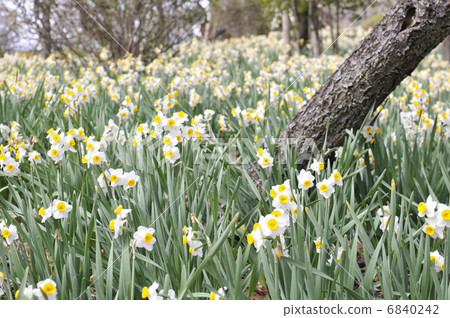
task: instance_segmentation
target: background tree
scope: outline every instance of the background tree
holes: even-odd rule
[[[149,60],[156,56],[155,49],[162,51],[170,49],[181,42],[189,40],[194,34],[197,25],[204,21],[206,12],[201,4],[201,0],[152,0],[148,1],[136,0],[80,0],[76,1],[54,0],[18,0],[5,9],[12,15],[15,14],[18,18],[14,25],[14,29],[28,32],[31,36],[37,38],[39,49],[46,55],[55,50],[69,50],[82,55],[87,52],[99,52],[102,47],[107,47],[115,59],[125,54],[124,49],[135,55],[143,54],[144,59]]]
[[[271,17],[264,14],[263,8],[258,0],[209,0],[209,9],[211,13],[210,29],[208,32],[209,35],[208,40],[213,40],[252,35],[253,34],[266,34],[270,29],[270,23]]]

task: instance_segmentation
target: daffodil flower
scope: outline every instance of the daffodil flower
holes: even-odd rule
[[[151,252],[156,241],[156,239],[154,236],[155,229],[151,228],[152,227],[147,228],[143,226],[139,226],[137,230],[133,235],[133,237],[136,241],[136,247],[142,247]]]
[[[314,182],[315,178],[309,171],[304,171],[306,170],[302,169],[297,177],[298,184],[298,188],[302,190],[307,190],[312,187],[314,186],[313,180]]]

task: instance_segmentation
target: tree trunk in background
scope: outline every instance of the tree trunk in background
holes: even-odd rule
[[[318,148],[322,149],[328,122],[329,128],[327,139],[327,148],[342,146],[346,136],[346,129],[358,130],[372,106],[379,106],[404,78],[410,75],[424,57],[448,36],[450,32],[450,2],[446,0],[400,0],[386,15],[365,38],[351,55],[340,67],[322,86],[318,91],[283,130],[280,135],[278,150],[279,159],[284,160],[286,138],[291,138],[299,150],[312,138]],[[297,156],[299,159],[302,152],[298,150]]]
[[[48,57],[52,52],[54,48],[53,42],[51,34],[51,29],[50,16],[52,8],[51,8],[53,4],[53,0],[52,1],[44,0],[46,1],[38,0],[34,0],[34,9],[36,13],[36,18],[40,23],[37,24],[38,26],[37,30],[39,35],[39,40],[42,46],[42,52],[44,57]]]
[[[299,4],[298,0],[294,0],[293,4],[293,8],[296,24],[296,35],[297,37],[296,42],[296,46],[300,54],[302,50],[306,44],[306,43],[309,39],[308,24],[308,12],[306,11],[299,11]]]
[[[335,19],[333,17],[333,12],[331,4],[331,2],[328,2],[327,6],[328,8],[329,15],[330,35],[332,43],[333,51],[334,54],[338,54],[339,49],[338,46],[338,38],[337,32],[335,33],[334,21]],[[337,21],[336,19],[336,25],[340,24],[339,23],[338,19]]]
[[[287,51],[288,48],[289,50],[290,40],[290,30],[289,15],[287,11],[284,11],[282,14],[282,28],[283,44]]]
[[[443,60],[449,61],[450,63],[450,36],[447,36],[447,37],[444,41],[442,45],[441,52]]]
[[[311,41],[311,52],[313,57],[319,57],[322,52],[321,41],[319,34],[319,26],[317,12],[317,5],[316,1],[312,0],[308,0],[308,23],[309,37]]]
[[[339,0],[335,0],[336,6],[336,27],[335,29],[336,33],[335,37],[335,41],[333,44],[333,53],[335,54],[339,54],[339,41],[340,31],[339,27],[340,21],[340,5]]]

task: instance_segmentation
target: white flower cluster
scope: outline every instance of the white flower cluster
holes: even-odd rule
[[[61,219],[66,218],[68,217],[68,213],[72,210],[72,205],[68,204],[68,202],[55,199],[52,203],[48,208],[41,207],[38,212],[38,215],[42,217],[41,223],[44,223],[49,217],[53,217],[55,219]]]
[[[261,246],[265,246],[266,239],[276,239],[278,236],[278,242],[282,247],[284,244],[284,232],[289,225],[289,217],[291,216],[295,222],[299,209],[303,212],[303,205],[298,206],[296,202],[300,195],[298,191],[291,188],[289,179],[282,184],[273,186],[270,191],[270,195],[272,198],[272,205],[275,209],[272,213],[265,216],[260,216],[259,222],[254,224],[252,232],[247,235],[247,240],[249,244],[253,244],[258,252]],[[330,176],[317,184],[318,193],[328,199],[335,191],[334,186],[342,186],[342,175],[335,169]],[[302,169],[297,177],[298,185],[299,189],[305,191],[313,187],[315,178],[309,171]],[[314,171],[319,175],[324,168],[324,163],[320,160],[315,159],[309,168]],[[279,256],[285,254],[284,250],[276,249],[275,253]]]
[[[273,157],[272,157],[267,149],[259,148],[256,155],[258,159],[258,163],[261,167],[265,169],[265,168],[272,167],[273,165]]]
[[[7,226],[5,221],[4,220],[0,222],[0,233],[2,237],[6,239],[7,244],[10,245],[14,240],[18,239],[18,235],[16,226],[12,224],[8,226]]]
[[[390,210],[389,206],[385,205],[377,210],[377,214],[381,217],[380,222],[381,220],[380,229],[384,232],[385,230],[389,230],[390,226],[392,223],[392,217],[390,214]],[[394,225],[394,233],[398,233],[399,224],[399,220],[398,216],[395,216]]]
[[[128,119],[138,110],[138,106],[133,103],[133,101],[131,97],[127,95],[124,99],[121,105],[118,113],[117,116],[118,117],[120,122]],[[139,101],[140,96],[139,94],[134,94],[134,98]]]
[[[444,239],[444,229],[450,227],[450,208],[448,205],[434,201],[430,194],[425,202],[420,202],[418,206],[418,213],[419,217],[425,217],[425,223],[422,228],[424,232],[433,238],[437,238]]]
[[[197,256],[202,257],[203,255],[203,243],[197,238],[199,237],[195,237],[196,233],[192,228],[193,227],[184,227],[183,230],[184,235],[183,238],[183,244],[188,244],[189,246],[189,251],[193,256]]]
[[[177,300],[176,295],[175,297],[175,292],[172,288],[167,291],[167,296],[164,292],[158,292],[157,289],[159,288],[159,284],[155,281],[151,286],[142,288],[142,294],[141,294],[143,299],[154,300],[162,300],[165,298],[161,295],[165,295],[169,300]]]
[[[0,168],[8,175],[16,176],[20,174],[20,170],[19,166],[27,157],[31,164],[37,164],[41,162],[41,158],[39,153],[33,149],[32,143],[27,139],[23,137],[21,133],[20,124],[14,121],[11,124],[11,128],[0,123],[0,137],[7,142],[9,146],[0,145]]]
[[[232,112],[233,117],[236,117],[239,121],[239,125],[246,127],[251,123],[254,124],[258,122],[263,120],[265,116],[265,112],[266,106],[265,100],[262,100],[257,103],[257,105],[256,109],[246,108],[248,109],[242,109],[239,107],[233,108],[231,114]]]
[[[443,271],[444,267],[445,260],[444,256],[440,255],[437,249],[436,251],[430,252],[430,260],[434,262],[435,271],[438,272]]]
[[[183,125],[188,120],[188,116],[182,111],[174,113],[171,117],[166,117],[162,112],[158,112],[151,125],[155,128],[150,132],[151,136],[161,138],[165,134],[162,139],[163,145],[163,154],[167,161],[173,163],[180,158],[180,152],[177,146],[179,142],[183,143],[191,139],[203,140],[208,137],[206,130],[205,118],[201,114],[194,117],[191,121],[191,126]],[[211,112],[207,117],[211,118]]]
[[[74,116],[79,110],[82,107],[87,103],[91,101],[97,94],[97,85],[89,83],[87,78],[83,79],[80,79],[79,82],[75,82],[72,87],[66,87],[64,91],[60,96],[60,100],[67,105],[66,109],[62,116],[68,117],[69,115]],[[91,75],[91,80],[94,80],[93,75]]]
[[[47,154],[55,163],[61,162],[64,157],[64,154],[66,151],[77,152],[74,147],[76,144],[75,139],[79,140],[83,140],[85,137],[83,128],[73,129],[70,132],[73,134],[67,134],[67,135],[63,132],[60,133],[60,129],[59,128],[55,130],[52,128],[47,131],[47,138],[51,145],[51,147]]]
[[[118,186],[122,186],[126,190],[135,186],[138,181],[139,183],[140,177],[133,171],[124,173],[123,169],[109,169],[103,173],[96,179],[102,189],[106,194],[107,190],[107,184],[105,178],[106,177],[109,182],[109,186],[114,187]]]
[[[127,218],[128,214],[133,210],[129,209],[126,209],[121,205],[119,205],[114,211],[116,218],[111,220],[109,224],[109,229],[114,231],[114,237],[115,239],[119,237],[123,232],[124,226],[127,222]]]
[[[35,299],[44,300],[57,300],[57,295],[56,282],[49,278],[44,280],[37,283],[37,288],[33,288],[32,284],[25,288],[22,293],[22,299],[29,300]],[[19,289],[15,296],[17,299],[21,292]]]

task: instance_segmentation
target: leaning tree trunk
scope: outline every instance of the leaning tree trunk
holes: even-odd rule
[[[298,156],[307,141],[313,140],[320,150],[323,145],[328,122],[329,128],[327,139],[328,148],[342,145],[346,136],[346,129],[358,129],[372,106],[381,104],[403,79],[412,73],[421,60],[450,34],[450,2],[446,0],[400,0],[383,19],[361,43],[358,47],[333,75],[328,79],[311,99],[297,114],[281,133],[278,148],[279,159],[284,158],[284,146],[289,138],[298,148]]]

